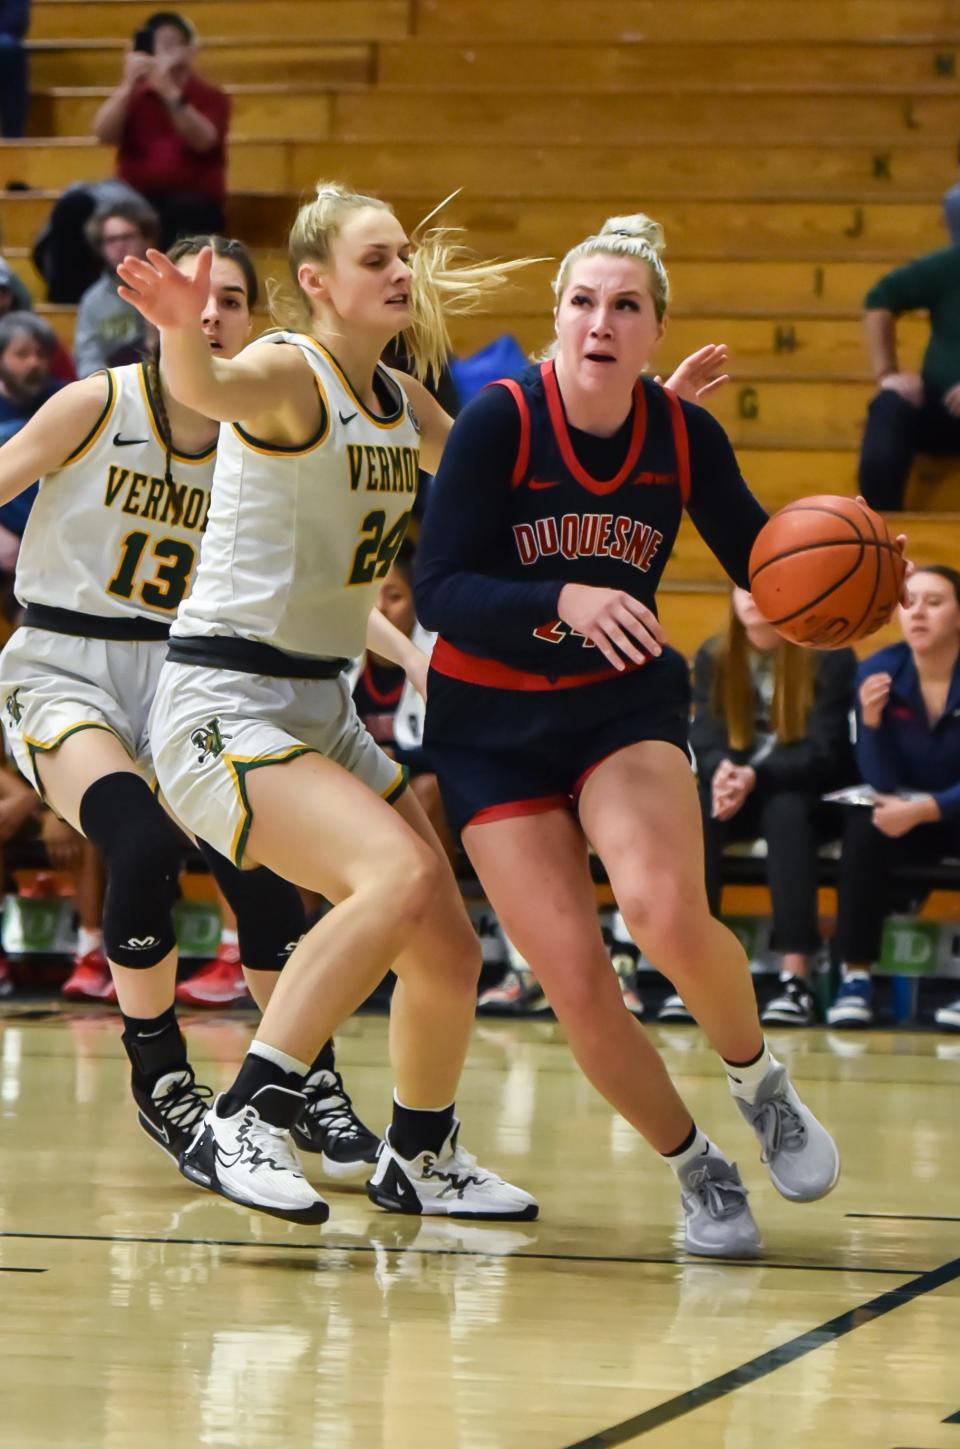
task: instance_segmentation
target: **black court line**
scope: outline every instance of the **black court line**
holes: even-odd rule
[[[644,1412],[570,1445],[565,1449],[605,1449],[628,1442],[746,1386],[906,1304],[960,1278],[959,1257],[828,1321],[703,1384],[679,1394]]]
[[[960,1222],[960,1216],[912,1214],[849,1212],[844,1215],[849,1218],[888,1220],[897,1221]]]
[[[942,1421],[943,1423],[960,1424],[960,1409],[957,1412],[949,1416]]]
[[[44,1273],[49,1270],[45,1268],[29,1267],[0,1266],[0,1272],[15,1273]]]
[[[175,1246],[211,1246],[254,1249],[276,1249],[297,1252],[323,1251],[362,1253],[410,1253],[424,1256],[543,1261],[675,1266],[687,1267],[720,1266],[736,1270],[761,1269],[849,1274],[856,1273],[910,1277],[923,1274],[926,1270],[908,1267],[792,1263],[757,1259],[740,1261],[697,1257],[646,1257],[555,1253],[528,1251],[502,1252],[439,1247],[419,1248],[413,1245],[370,1243],[347,1243],[335,1241],[301,1242],[288,1240],[221,1239],[154,1236],[11,1231],[0,1231],[0,1238],[58,1241]]]

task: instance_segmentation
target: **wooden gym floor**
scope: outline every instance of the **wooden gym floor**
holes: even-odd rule
[[[677,1201],[672,1176],[581,1080],[553,1023],[479,1022],[460,1098],[466,1145],[541,1197],[541,1222],[502,1226],[403,1219],[377,1212],[358,1189],[330,1191],[331,1221],[307,1231],[240,1210],[191,1188],[135,1124],[115,1017],[101,1008],[62,1010],[12,1001],[0,1017],[0,1437],[4,1449],[188,1449],[206,1445],[237,1449],[569,1449],[641,1443],[653,1449],[794,1449],[956,1449],[960,1444],[960,1170],[957,1147],[960,1038],[898,1033],[773,1035],[808,1101],[837,1134],[845,1162],[839,1188],[824,1202],[803,1207],[782,1202],[766,1180],[753,1142],[696,1030],[652,1028],[699,1121],[739,1159],[767,1244],[767,1259],[743,1266],[686,1259],[677,1246]],[[381,1127],[389,1098],[385,1020],[361,1016],[343,1029],[339,1054],[360,1111]],[[244,1052],[253,1017],[242,1013],[186,1020],[199,1076],[222,1086]]]

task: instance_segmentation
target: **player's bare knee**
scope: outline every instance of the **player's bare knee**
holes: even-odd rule
[[[381,919],[394,925],[415,929],[420,926],[428,912],[439,885],[441,863],[429,846],[414,839],[382,862],[369,862],[372,868],[371,875],[377,898],[377,910],[382,913]]]
[[[685,890],[667,885],[658,888],[654,885],[648,889],[631,895],[620,902],[620,909],[633,938],[640,943],[646,955],[662,969],[689,962],[693,966],[698,958],[704,954],[712,920],[702,890]]]

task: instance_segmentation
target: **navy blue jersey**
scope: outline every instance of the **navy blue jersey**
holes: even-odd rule
[[[529,689],[511,670],[571,684],[614,672],[598,648],[557,619],[557,602],[563,585],[573,583],[623,590],[656,611],[656,591],[676,537],[684,507],[736,582],[745,585],[750,547],[767,517],[744,483],[724,431],[710,415],[646,379],[637,382],[630,414],[614,437],[598,438],[568,425],[552,361],[529,368],[518,380],[494,384],[467,406],[456,423],[435,481],[418,550],[416,609],[425,626],[441,633],[433,667],[479,683]]]
[[[406,677],[403,669],[395,665],[376,662],[367,655],[353,690],[353,700],[360,720],[376,741],[385,748],[394,749],[396,745],[394,734],[395,717],[403,691]]]

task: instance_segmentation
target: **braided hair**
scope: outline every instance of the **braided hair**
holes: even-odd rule
[[[243,242],[213,234],[180,238],[168,249],[167,256],[174,264],[186,256],[195,256],[209,246],[216,256],[226,258],[236,263],[244,278],[248,308],[252,311],[258,300],[259,284],[254,264]],[[160,352],[159,343],[145,357],[148,383],[165,452],[164,478],[174,524],[180,523],[183,509],[183,494],[179,493],[172,477],[172,434],[160,372]]]

